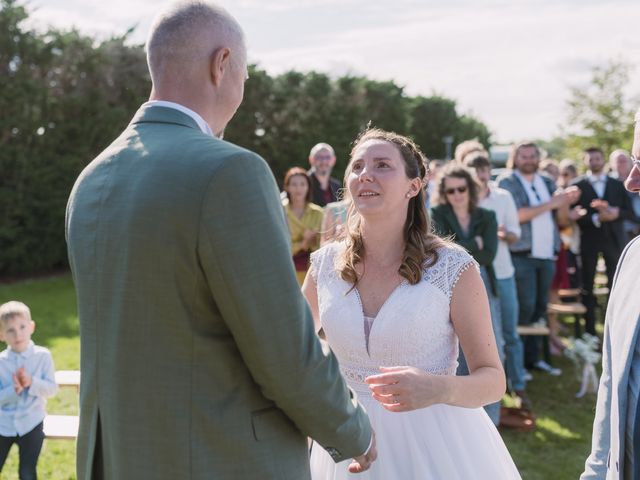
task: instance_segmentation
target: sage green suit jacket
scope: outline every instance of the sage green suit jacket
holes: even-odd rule
[[[289,237],[275,181],[265,161],[252,152],[202,133],[193,119],[177,110],[156,106],[142,106],[127,129],[79,175],[67,205],[66,229],[69,258],[77,292],[81,340],[80,426],[77,457],[78,479],[302,479],[310,477],[305,435],[316,439],[338,461],[363,453],[372,437],[368,418],[341,377],[335,357],[315,336],[311,314],[301,295],[290,256]]]

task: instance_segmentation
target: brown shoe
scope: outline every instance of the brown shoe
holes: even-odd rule
[[[512,407],[501,407],[501,412],[499,428],[502,429],[508,429],[523,432],[529,432],[535,430],[536,424],[535,416],[529,411],[525,409],[520,409]]]

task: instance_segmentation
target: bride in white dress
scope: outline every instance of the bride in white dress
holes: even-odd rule
[[[348,471],[349,461],[335,464],[330,455],[317,444],[312,445],[311,470],[313,480],[345,479],[350,478],[383,480],[428,479],[520,479],[519,474],[497,430],[481,407],[500,399],[505,390],[505,376],[498,356],[491,325],[487,296],[475,261],[464,250],[432,235],[424,205],[425,157],[408,138],[371,128],[358,138],[352,151],[345,182],[351,203],[345,239],[325,246],[312,255],[312,265],[302,289],[311,307],[318,330],[322,329],[341,366],[342,373],[368,412],[375,434],[378,458],[365,473],[353,474]],[[470,376],[455,377],[459,339],[469,365]]]

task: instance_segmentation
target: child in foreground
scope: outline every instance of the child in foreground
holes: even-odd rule
[[[46,415],[45,407],[47,398],[53,396],[57,390],[53,360],[50,353],[46,348],[35,345],[30,339],[35,327],[29,308],[21,302],[11,301],[0,306],[0,339],[6,343],[8,348],[0,353],[0,472],[12,445],[17,442],[19,450],[19,476],[21,480],[37,479],[36,466],[44,439],[43,422]]]

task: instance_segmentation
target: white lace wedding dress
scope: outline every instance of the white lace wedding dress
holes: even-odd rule
[[[310,461],[313,480],[369,479],[373,480],[454,479],[520,479],[518,472],[498,432],[482,408],[464,408],[441,404],[409,412],[396,413],[387,411],[372,397],[364,378],[379,373],[378,366],[415,366],[435,375],[455,375],[458,355],[458,340],[449,317],[452,290],[461,273],[476,262],[464,251],[454,247],[440,249],[437,264],[425,270],[422,281],[415,286],[402,282],[385,302],[368,329],[358,292],[341,279],[334,266],[335,257],[344,249],[344,243],[332,243],[312,254],[311,273],[316,280],[320,318],[327,340],[340,363],[341,371],[367,411],[376,435],[378,459],[366,473],[350,474],[347,469],[350,460],[335,464],[330,455],[317,444],[313,444]]]

